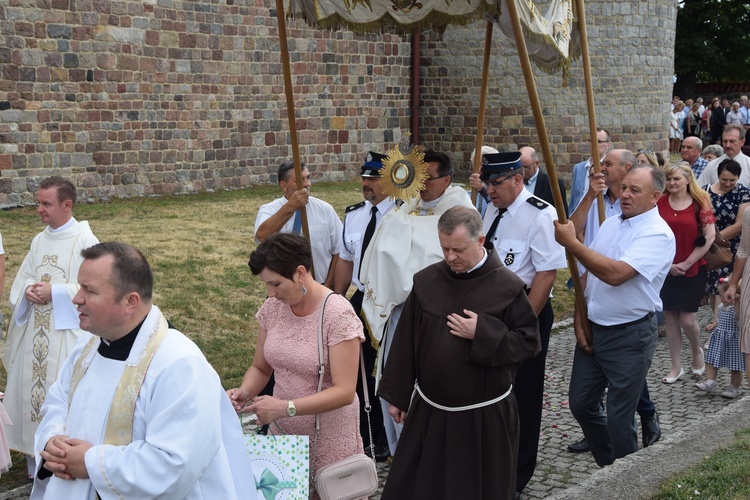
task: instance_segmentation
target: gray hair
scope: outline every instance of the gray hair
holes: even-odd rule
[[[439,232],[450,235],[460,226],[465,226],[468,236],[476,242],[483,233],[483,225],[481,216],[477,210],[473,208],[462,206],[456,206],[449,209],[440,216],[437,226]]]
[[[629,175],[638,170],[643,169],[649,171],[651,176],[653,190],[663,193],[666,185],[666,175],[663,169],[642,162],[632,165],[630,169],[626,175]]]
[[[724,155],[724,151],[722,147],[717,144],[713,144],[706,147],[706,148],[702,150],[701,156],[705,156],[707,154],[714,154],[717,158],[723,155]]]
[[[686,140],[691,139],[695,141],[695,146],[696,144],[697,149],[702,150],[703,148],[703,143],[701,139],[695,136],[691,136],[684,139]]]
[[[620,157],[620,161],[623,166],[627,164],[631,165],[631,168],[637,164],[637,160],[635,155],[632,151],[628,150],[622,150]]]
[[[740,141],[741,140],[743,140],[745,136],[745,131],[743,126],[736,123],[730,123],[726,124],[722,132],[722,138],[727,132],[731,130],[735,130],[738,132]]]

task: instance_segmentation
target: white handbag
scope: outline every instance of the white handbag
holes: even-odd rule
[[[322,468],[315,473],[314,486],[322,500],[352,500],[368,496],[376,492],[378,487],[378,481],[377,468],[374,460],[363,453],[358,453]],[[374,458],[374,446],[370,418],[371,408],[366,380],[363,355],[360,347],[360,374],[362,378],[365,403],[365,410],[367,415],[371,452]],[[318,342],[319,352],[319,376],[318,393],[322,388],[324,370],[325,372],[323,346],[323,314],[329,293],[324,302],[320,317]],[[315,417],[315,446],[317,449],[317,439],[320,426],[319,415]]]

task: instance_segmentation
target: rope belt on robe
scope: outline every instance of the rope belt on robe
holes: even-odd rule
[[[418,382],[415,381],[414,391],[411,399],[413,403],[414,393],[418,393],[422,399],[430,405],[436,408],[444,411],[455,412],[472,410],[491,405],[503,400],[511,393],[513,387],[512,383],[506,392],[500,396],[491,400],[469,405],[457,407],[450,407],[438,404],[426,397],[419,386]],[[411,401],[410,406],[411,408]]]

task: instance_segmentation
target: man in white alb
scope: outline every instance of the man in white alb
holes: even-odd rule
[[[76,198],[76,189],[70,181],[57,175],[42,181],[37,192],[38,214],[47,227],[32,240],[31,246],[13,282],[9,297],[11,316],[8,322],[8,334],[2,356],[3,365],[8,374],[4,404],[14,425],[6,429],[9,448],[26,454],[29,477],[36,468],[33,459],[33,444],[34,434],[41,419],[41,408],[50,387],[56,380],[60,367],[81,333],[76,312],[71,300],[77,289],[78,270],[82,260],[79,251],[99,242],[86,221],[77,222],[72,213]]]
[[[56,383],[51,387],[42,411],[44,416],[36,434],[35,449],[40,465],[35,477],[31,499],[122,499],[166,498],[183,499],[255,499],[256,490],[249,457],[245,449],[238,418],[215,372],[194,343],[170,325],[160,310],[152,302],[153,274],[143,254],[133,246],[108,241],[86,249],[78,276],[80,288],[74,299],[79,312],[81,327],[86,330],[65,362]]]

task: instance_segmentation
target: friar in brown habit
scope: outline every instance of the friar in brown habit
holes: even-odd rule
[[[541,351],[537,319],[526,295],[524,282],[502,265],[493,248],[485,250],[481,218],[476,210],[455,206],[440,217],[438,229],[445,260],[430,266],[415,275],[413,289],[407,300],[396,330],[378,394],[390,404],[389,411],[396,421],[405,424],[383,493],[382,499],[434,499],[447,498],[496,499],[514,498],[519,422],[512,386],[518,365]]]

